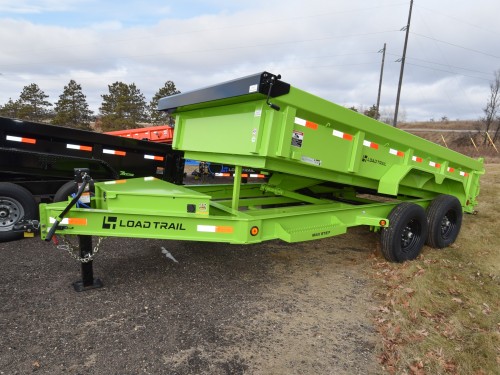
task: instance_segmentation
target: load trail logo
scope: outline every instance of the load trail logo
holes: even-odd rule
[[[367,155],[363,155],[362,162],[368,162],[378,164],[384,166],[386,166],[386,162],[381,160],[370,157]]]
[[[102,228],[114,230],[118,227],[125,228],[158,229],[163,230],[177,230],[181,231],[186,229],[183,225],[183,223],[177,222],[148,221],[146,220],[123,220],[113,216],[104,216],[103,221]]]

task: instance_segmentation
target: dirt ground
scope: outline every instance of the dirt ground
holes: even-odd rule
[[[305,243],[293,244],[275,241],[249,246],[173,241],[107,238],[103,243],[94,264],[94,274],[104,282],[104,288],[78,293],[73,290],[72,283],[80,278],[80,265],[66,253],[37,238],[0,244],[0,374],[25,374],[33,372],[47,374],[377,374],[381,372],[375,357],[376,335],[370,319],[370,309],[378,304],[373,298],[374,286],[369,276],[374,249],[377,245],[377,236],[360,228],[347,235]],[[160,251],[163,245],[179,263],[169,259]]]

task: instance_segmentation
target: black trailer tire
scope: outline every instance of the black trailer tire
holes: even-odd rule
[[[404,202],[396,206],[391,212],[388,217],[389,221],[389,227],[383,228],[381,236],[381,247],[383,255],[388,261],[395,262],[403,262],[409,260],[415,259],[419,254],[424,245],[428,231],[425,211],[420,205]]]
[[[10,241],[19,239],[23,237],[23,232],[13,232],[12,230],[15,224],[21,220],[30,220],[38,218],[38,211],[37,204],[33,196],[28,190],[21,186],[7,182],[2,182],[0,185],[0,242]]]
[[[55,195],[53,200],[54,202],[58,202],[67,201],[69,196],[73,195],[71,194],[77,193],[77,186],[75,182],[76,181],[68,181],[58,189]]]
[[[427,208],[428,234],[426,244],[431,247],[436,248],[445,248],[452,244],[456,239],[460,231],[462,221],[463,213],[462,207],[460,202],[456,197],[449,195],[438,195]]]

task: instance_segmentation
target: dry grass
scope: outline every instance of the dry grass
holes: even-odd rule
[[[486,140],[484,132],[481,132],[485,125],[480,121],[447,121],[445,122],[440,121],[436,122],[423,122],[403,123],[399,125],[399,128],[440,145],[474,158],[483,157],[486,163],[500,163],[500,153],[497,151],[500,147],[498,140],[496,143],[497,150]],[[459,130],[454,133],[453,130]],[[473,140],[476,146],[472,143]]]
[[[492,164],[486,166],[487,174],[482,178],[480,202],[477,216],[466,215],[458,241],[448,249],[438,250],[425,247],[423,253],[416,260],[402,265],[378,262],[374,265],[375,273],[381,284],[380,294],[385,302],[376,312],[376,323],[383,338],[380,361],[388,373],[407,374],[499,374],[500,365],[500,238],[498,234],[500,223],[498,212],[500,197],[500,164]]]

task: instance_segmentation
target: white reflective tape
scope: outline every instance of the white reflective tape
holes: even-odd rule
[[[63,224],[68,224],[69,222],[68,218],[64,218],[58,223]],[[54,224],[56,222],[55,218],[51,217],[49,219],[50,224]]]
[[[197,225],[197,231],[200,232],[208,232],[215,233],[216,231],[216,226],[204,225]]]
[[[337,137],[342,138],[343,138],[344,134],[345,133],[335,130],[334,129],[332,134]]]
[[[364,140],[363,143],[364,146],[367,147],[375,149],[378,149],[379,147],[380,146],[376,143],[366,140]]]
[[[397,156],[402,157],[404,156],[404,153],[398,150],[390,148],[389,153]]]
[[[300,119],[302,118],[295,117],[294,123],[298,125],[305,126],[306,126],[306,120],[304,119]]]
[[[155,159],[155,156],[153,155],[144,155],[145,160],[146,159],[153,160]]]
[[[22,138],[21,137],[11,136],[7,135],[6,138],[6,140],[20,142],[22,142]]]

